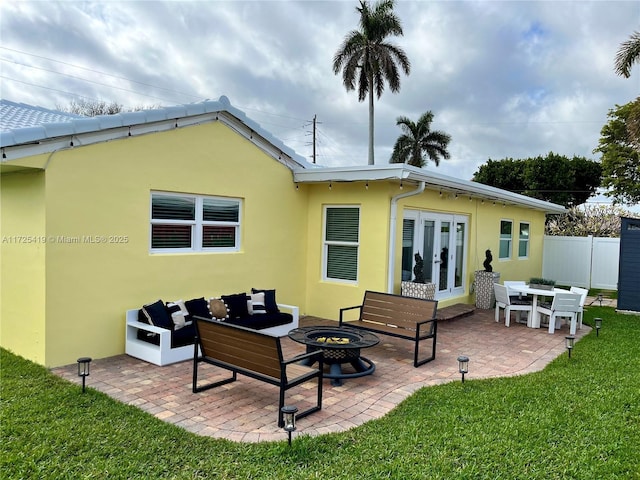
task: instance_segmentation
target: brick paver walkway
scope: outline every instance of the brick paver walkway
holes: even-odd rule
[[[546,329],[531,329],[512,320],[510,328],[494,321],[494,310],[477,310],[473,315],[438,324],[437,359],[418,368],[412,367],[413,343],[383,335],[377,346],[362,351],[362,355],[376,363],[376,371],[370,376],[345,380],[343,386],[332,386],[328,379],[324,380],[322,410],[298,421],[298,434],[316,435],[346,430],[384,415],[419,388],[451,381],[461,381],[456,358],[462,354],[470,356],[468,380],[491,377],[519,375],[540,370],[552,360],[565,352],[565,337],[568,333],[568,325],[549,335]],[[163,367],[159,367],[125,355],[93,361],[87,386],[103,392],[122,402],[136,406],[161,419],[201,435],[246,442],[285,440],[286,434],[276,425],[278,388],[241,375],[236,382],[196,394],[191,391],[192,365],[189,361]],[[314,382],[288,391],[287,404],[296,405],[301,411],[313,401],[315,393]],[[53,368],[53,373],[78,384],[77,365]],[[205,381],[226,377],[230,373],[211,366],[203,366],[201,372]],[[284,337],[283,346],[286,358],[304,352],[304,346]],[[336,323],[306,316],[301,321],[301,325]],[[578,339],[591,330],[586,324],[577,334]]]

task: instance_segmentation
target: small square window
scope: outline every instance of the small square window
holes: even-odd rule
[[[530,224],[525,222],[519,224],[518,252],[518,258],[527,258],[529,255],[529,246]]]
[[[512,221],[506,220],[502,220],[500,227],[499,254],[499,259],[510,259],[512,250]]]

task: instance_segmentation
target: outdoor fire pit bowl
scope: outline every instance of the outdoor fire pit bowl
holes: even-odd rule
[[[370,332],[360,331],[347,327],[313,326],[292,329],[288,334],[291,339],[306,346],[308,352],[320,350],[323,352],[324,361],[329,367],[329,372],[323,376],[332,380],[332,385],[342,385],[342,379],[360,377],[372,374],[375,370],[375,364],[367,358],[361,357],[360,353],[361,349],[371,347],[379,343],[379,338]],[[348,363],[353,368],[354,372],[343,372],[342,365]]]

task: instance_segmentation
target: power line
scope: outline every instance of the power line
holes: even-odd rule
[[[94,73],[104,76],[108,76],[120,80],[125,80],[129,82],[169,92],[191,97],[198,99],[202,98],[196,95],[178,91],[177,90],[160,87],[128,78],[100,71],[90,68],[77,65],[47,57],[34,54],[7,47],[0,46],[0,49],[2,49],[41,59]],[[44,69],[44,68],[23,64],[13,60],[1,59],[7,61],[8,61],[31,68],[40,69],[54,73],[57,73],[61,75],[66,75],[61,73]]]
[[[0,77],[5,79],[27,85],[52,91],[65,94],[87,99],[88,100],[96,100],[93,98],[84,96],[74,92],[70,92],[40,85],[35,84],[16,79],[12,78],[2,75]]]
[[[39,70],[71,78],[93,84],[105,87],[123,91],[151,98],[158,100],[166,101],[166,99],[147,94],[145,94],[132,90],[103,83],[69,74],[62,73],[40,67],[36,67],[23,64],[13,61],[12,63]],[[9,61],[3,58],[0,58],[1,61]]]

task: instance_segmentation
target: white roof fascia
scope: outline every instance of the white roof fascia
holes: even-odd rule
[[[562,206],[475,182],[465,180],[402,164],[326,168],[320,168],[308,170],[294,170],[294,181],[298,183],[373,181],[393,180],[402,181],[424,182],[429,190],[443,190],[497,202],[513,204],[544,211],[551,214],[558,214],[565,213],[566,209]]]
[[[289,168],[311,168],[315,167],[254,121],[248,118],[244,112],[232,106],[227,97],[223,96],[217,101],[206,101],[151,110],[145,110],[92,117],[74,119],[67,122],[52,123],[0,132],[0,141],[3,154],[2,163],[28,156],[51,152],[65,147],[85,145],[122,138],[222,120],[228,126],[251,141],[263,151]]]

